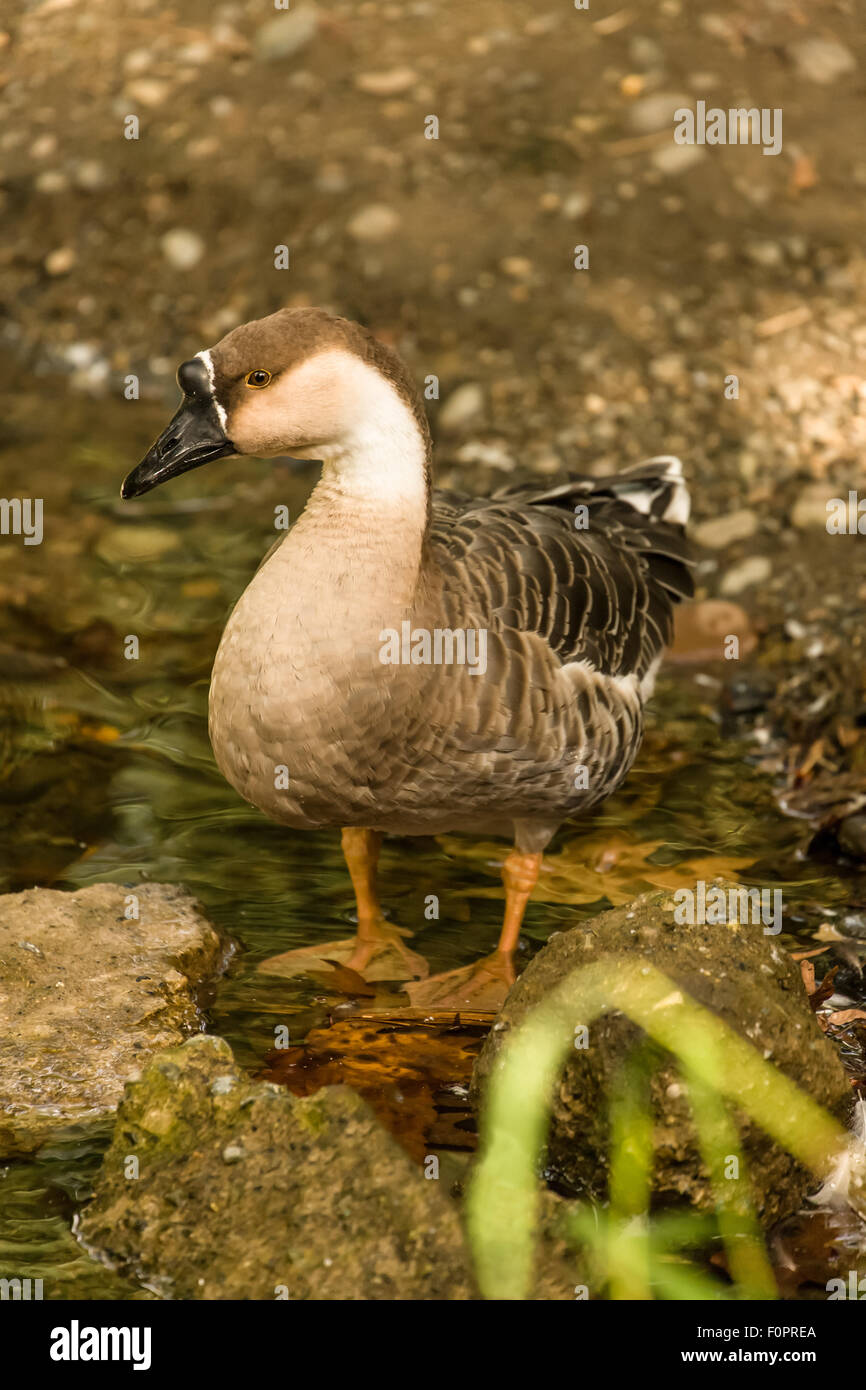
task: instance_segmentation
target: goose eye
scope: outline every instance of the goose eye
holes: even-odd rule
[[[254,389],[260,389],[268,385],[271,380],[271,373],[265,370],[254,370],[245,375],[245,384]]]

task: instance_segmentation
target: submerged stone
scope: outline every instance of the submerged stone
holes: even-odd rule
[[[157,1058],[125,1093],[93,1200],[80,1217],[79,1231],[85,1246],[112,1266],[137,1275],[166,1297],[192,1299],[461,1300],[475,1296],[457,1209],[437,1181],[429,1179],[380,1126],[366,1103],[348,1087],[329,1087],[302,1099],[275,1085],[249,1082],[236,1066],[226,1042],[204,1034]]]
[[[105,882],[73,893],[40,889],[0,896],[0,1012],[4,1040],[0,1053],[0,1156],[30,1154],[71,1127],[101,1123],[115,1108],[125,1085],[151,1056],[202,1028],[194,991],[219,970],[226,948],[189,895],[169,885],[145,884],[131,888]]]

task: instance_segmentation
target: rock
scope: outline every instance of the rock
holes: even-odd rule
[[[34,186],[37,192],[44,194],[53,195],[67,190],[69,186],[69,178],[59,170],[45,170],[34,179]]]
[[[44,263],[46,272],[53,277],[65,275],[74,267],[77,259],[75,249],[65,246],[51,251],[46,257]]]
[[[751,653],[757,645],[757,637],[748,615],[740,605],[724,600],[707,599],[685,604],[674,610],[674,641],[668,652],[668,658],[678,663],[696,664],[725,659],[728,639],[736,636],[738,645],[737,655],[740,659]]]
[[[655,149],[651,155],[651,163],[656,170],[666,176],[675,176],[684,172],[691,168],[705,157],[705,148],[695,145],[680,145],[672,143]]]
[[[95,1199],[82,1213],[79,1231],[84,1244],[112,1265],[141,1272],[166,1297],[192,1299],[461,1300],[473,1297],[472,1280],[456,1207],[435,1180],[429,1180],[380,1126],[365,1102],[348,1087],[327,1087],[304,1099],[272,1084],[248,1082],[222,1039],[202,1035],[153,1059],[140,1080],[128,1087],[119,1109],[114,1136],[95,1184]],[[128,1178],[131,1158],[138,1159],[138,1178]]]
[[[593,1285],[594,1270],[590,1261],[569,1232],[569,1225],[577,1204],[563,1198],[549,1189],[543,1188],[539,1194],[539,1207],[533,1254],[532,1280],[529,1295],[531,1301],[575,1301],[577,1287],[586,1287],[592,1293],[599,1292]]]
[[[719,517],[712,518],[699,523],[693,529],[693,537],[700,546],[712,549],[722,549],[738,541],[747,539],[756,533],[758,524],[756,515],[753,511],[743,508]]]
[[[95,548],[98,556],[112,566],[158,560],[181,545],[180,536],[169,528],[151,525],[116,525],[106,529],[100,537]]]
[[[648,894],[553,937],[528,966],[513,989],[479,1057],[473,1079],[473,1101],[477,1106],[502,1046],[511,1031],[575,968],[605,958],[645,959],[745,1038],[767,1059],[841,1120],[848,1117],[851,1090],[836,1051],[819,1029],[807,999],[796,963],[758,925],[717,924],[677,925],[669,892]],[[620,1011],[610,1011],[589,1023],[589,1047],[572,1049],[552,1097],[552,1117],[545,1168],[560,1190],[605,1198],[608,1167],[608,1106],[613,1080],[643,1031]],[[655,1127],[654,1190],[662,1201],[685,1200],[705,1211],[714,1206],[708,1177],[698,1152],[686,1089],[672,1059],[660,1052],[652,1075],[651,1096]],[[758,1213],[767,1226],[798,1208],[808,1190],[818,1185],[813,1176],[751,1121],[739,1115],[741,1142]]]
[[[150,108],[157,108],[165,102],[171,90],[168,83],[163,80],[143,77],[127,83],[126,92],[131,99],[141,105]]]
[[[685,360],[681,353],[669,352],[657,356],[650,361],[649,369],[652,377],[666,385],[676,385],[685,378]]]
[[[826,532],[828,516],[827,502],[831,500],[832,491],[826,484],[811,486],[803,490],[797,498],[792,508],[791,515],[792,524],[800,530],[819,529]]]
[[[372,71],[359,74],[354,81],[358,90],[366,94],[381,97],[391,97],[402,94],[412,89],[418,81],[417,73],[409,67],[396,67],[386,71]]]
[[[459,462],[465,464],[477,464],[506,471],[513,471],[516,461],[504,442],[497,441],[471,440],[456,450],[454,457]]]
[[[769,240],[756,240],[748,242],[744,249],[747,257],[754,264],[767,269],[777,268],[785,264],[784,249],[780,242]]]
[[[840,822],[837,829],[838,840],[845,850],[856,858],[866,859],[866,813],[861,812],[847,817]]]
[[[340,194],[346,192],[350,185],[346,172],[342,164],[335,162],[330,162],[322,165],[317,172],[315,179],[315,186],[318,191],[328,194]]]
[[[185,270],[192,268],[200,261],[205,251],[205,243],[195,232],[182,228],[176,228],[164,233],[160,240],[161,249],[166,260],[176,269]]]
[[[663,67],[665,59],[664,50],[656,40],[646,35],[635,35],[629,40],[628,49],[630,61],[637,67],[644,70]]]
[[[589,211],[592,205],[592,197],[588,192],[576,191],[567,196],[562,204],[562,216],[571,219],[579,219]]]
[[[762,556],[752,556],[730,569],[723,578],[720,587],[721,593],[726,596],[735,596],[750,587],[766,582],[772,573],[772,568],[769,558]]]
[[[376,243],[384,241],[394,235],[401,223],[400,215],[390,207],[384,204],[371,204],[360,209],[348,223],[347,230],[356,241],[367,243]]]
[[[193,991],[219,968],[225,949],[189,895],[170,885],[144,884],[131,888],[105,883],[72,893],[40,889],[0,896],[0,1013],[6,1021],[0,1067],[0,1155],[30,1153],[71,1125],[98,1123],[115,1108],[127,1081],[152,1054],[179,1041],[202,1026]],[[125,917],[132,893],[138,900],[139,920]]]
[[[98,191],[106,186],[110,180],[105,165],[94,159],[82,160],[76,165],[74,175],[75,181],[78,186],[88,191]]]
[[[484,409],[484,394],[480,383],[468,382],[459,387],[446,398],[438,415],[438,425],[445,432],[456,431],[479,415]]]
[[[813,37],[789,45],[787,49],[788,56],[792,59],[799,74],[816,83],[827,85],[833,84],[841,77],[856,70],[857,62],[852,52],[844,45],[836,40]]]
[[[318,14],[313,4],[307,4],[280,15],[261,25],[256,31],[254,39],[254,53],[256,57],[268,62],[281,60],[292,56],[308,46],[317,34],[318,26]]]
[[[628,110],[628,124],[634,132],[642,134],[652,133],[670,126],[673,138],[675,111],[685,108],[693,110],[694,104],[693,99],[687,94],[672,92],[656,92],[636,100]]]
[[[503,258],[500,262],[500,269],[511,278],[519,279],[528,278],[533,272],[533,262],[525,256],[510,256]]]

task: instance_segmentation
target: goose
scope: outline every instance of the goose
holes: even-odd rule
[[[544,849],[563,821],[597,804],[620,784],[634,761],[643,731],[643,710],[671,632],[674,606],[693,592],[685,530],[690,500],[679,460],[664,455],[603,478],[580,476],[553,487],[524,486],[482,499],[433,490],[431,434],[419,392],[403,360],[364,327],[321,309],[292,307],[238,327],[178,367],[182,403],[168,426],[122,484],[121,497],[133,498],[213,460],[247,456],[321,459],[322,473],[301,515],[265,558],[228,619],[214,662],[209,698],[209,732],[217,764],[236,792],[271,819],[294,829],[338,828],[356,902],[357,934],[349,941],[287,953],[342,962],[368,978],[404,982],[413,1008],[497,1009],[516,978],[515,955],[524,912],[541,870]],[[380,908],[375,872],[383,835],[434,836],[447,832],[504,837],[512,843],[503,864],[504,917],[497,949],[473,964],[435,976]]]

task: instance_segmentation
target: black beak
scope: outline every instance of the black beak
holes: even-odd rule
[[[120,497],[127,499],[141,496],[162,483],[215,459],[234,455],[236,451],[222,426],[205,364],[199,359],[195,358],[182,364],[177,373],[178,383],[184,393],[182,404],[167,427],[138,466],[131,471],[122,484]]]

